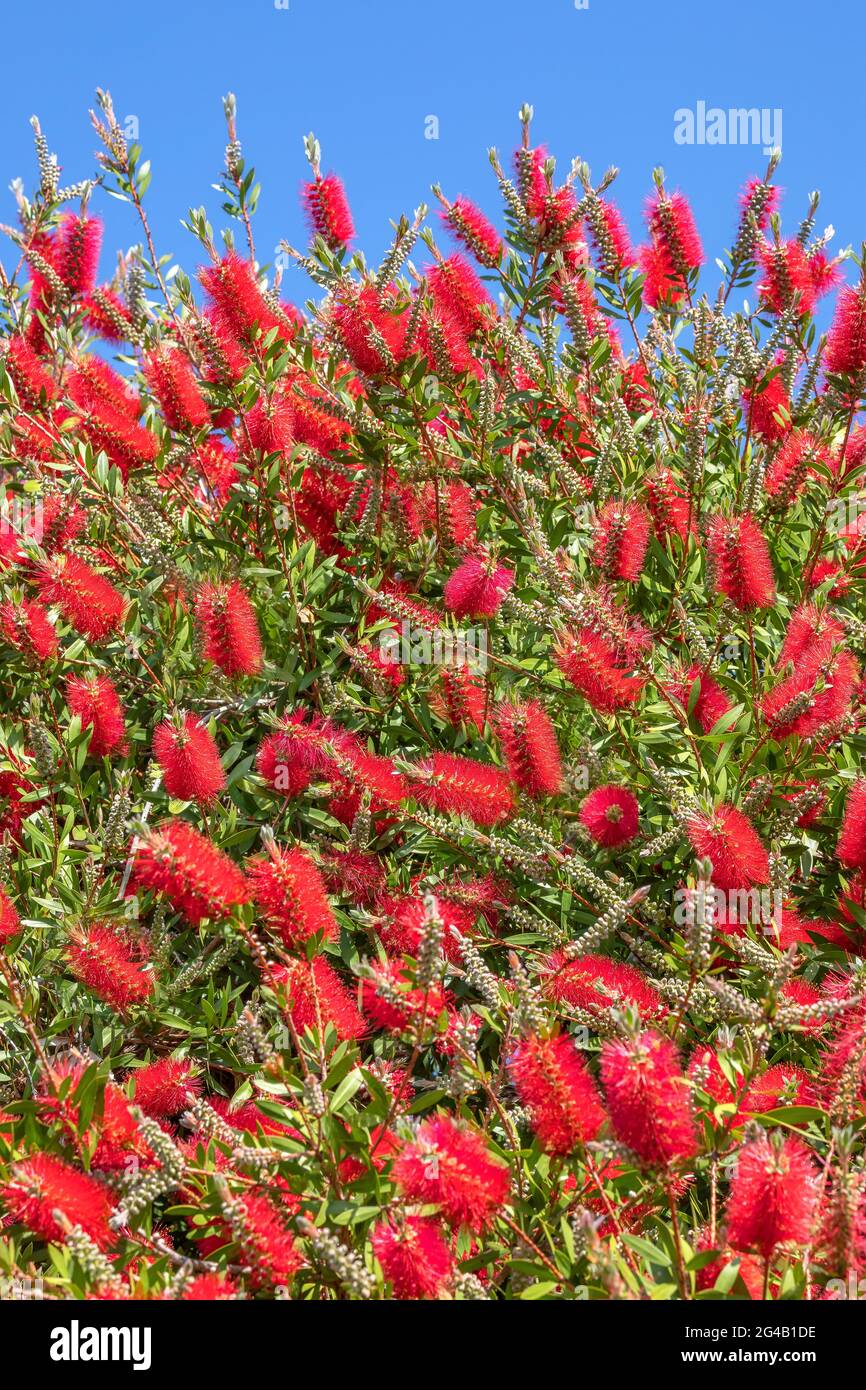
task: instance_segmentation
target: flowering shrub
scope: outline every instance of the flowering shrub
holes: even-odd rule
[[[501,231],[463,196],[400,220],[381,267],[359,253],[346,191],[308,138],[310,247],[260,268],[252,235],[258,188],[238,142],[232,98],[222,195],[232,230],[219,246],[202,210],[190,212],[194,275],[161,256],[145,210],[150,171],[99,93],[100,180],[67,189],[37,123],[38,190],[18,193],[17,267],[3,272],[0,813],[0,1200],[4,1277],[40,1277],[58,1298],[815,1299],[845,1296],[866,1266],[863,1124],[866,1095],[866,779],[862,778],[866,552],[858,507],[866,447],[866,263],[839,295],[829,334],[818,336],[813,313],[844,272],[814,232],[817,198],[794,235],[783,237],[771,165],[744,190],[718,293],[698,288],[706,256],[686,198],[655,172],[644,246],[635,249],[610,192],[580,161],[561,183],[525,112],[512,172],[490,155],[504,205]],[[101,281],[99,190],[126,200],[142,238]],[[313,281],[303,311],[282,298],[280,266],[294,261]]]

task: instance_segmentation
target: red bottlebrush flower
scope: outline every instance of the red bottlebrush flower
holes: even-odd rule
[[[514,801],[507,777],[500,769],[473,759],[437,751],[418,765],[419,780],[412,783],[411,794],[422,804],[443,812],[467,816],[480,826],[492,826],[510,816],[514,810]]]
[[[793,675],[772,689],[761,701],[761,711],[776,740],[791,736],[809,737],[838,728],[848,711],[861,674],[856,661],[850,652],[839,652],[819,667],[810,656]]]
[[[765,487],[768,496],[773,498],[779,506],[787,505],[798,496],[807,477],[815,472],[815,464],[820,463],[830,470],[835,471],[830,454],[813,435],[803,430],[791,430],[771,460],[766,472]]]
[[[805,663],[816,668],[824,664],[831,655],[834,648],[844,642],[846,634],[844,628],[829,609],[819,609],[814,603],[803,603],[795,610],[789,621],[784,641],[778,660],[778,665],[783,666],[789,662],[798,667]]]
[[[235,1299],[237,1295],[236,1285],[232,1282],[231,1278],[214,1273],[207,1273],[198,1275],[185,1284],[180,1295],[182,1301],[226,1301]]]
[[[569,1035],[562,1035],[546,1039],[531,1034],[521,1041],[508,1063],[509,1071],[521,1102],[530,1112],[531,1125],[541,1147],[549,1154],[564,1156],[595,1138],[605,1119],[605,1113],[595,1084]]]
[[[79,1226],[102,1251],[113,1245],[114,1237],[109,1224],[114,1207],[108,1190],[97,1180],[51,1154],[38,1151],[13,1166],[10,1180],[0,1188],[0,1194],[9,1222],[25,1226],[43,1241],[62,1244],[67,1231],[57,1218],[61,1213],[70,1227]]]
[[[408,1201],[439,1206],[444,1219],[453,1226],[465,1225],[474,1232],[480,1232],[490,1225],[507,1199],[510,1184],[508,1167],[491,1153],[482,1134],[472,1129],[461,1126],[445,1116],[435,1116],[420,1125],[414,1142],[405,1145],[393,1165],[392,1176]]]
[[[439,671],[438,684],[430,703],[435,713],[455,727],[463,725],[474,727],[479,733],[483,732],[487,711],[486,683],[468,664],[462,663],[452,668],[446,667]]]
[[[229,916],[235,906],[249,901],[251,896],[249,886],[240,868],[210,840],[184,821],[173,820],[149,835],[137,848],[133,876],[137,886],[165,894],[175,911],[183,914],[193,926],[205,918],[219,919]]]
[[[683,673],[682,678],[669,682],[665,688],[687,711],[697,682],[698,684],[697,694],[690,712],[704,734],[709,734],[720,720],[724,718],[733,708],[727,696],[719,684],[705,669],[696,664]]]
[[[245,454],[250,446],[254,452],[264,456],[291,451],[294,440],[295,414],[291,400],[286,395],[275,395],[270,398],[261,397],[242,418],[243,426],[239,436],[241,451]]]
[[[817,1091],[807,1072],[802,1067],[789,1063],[780,1063],[770,1067],[745,1090],[740,1103],[740,1118],[757,1113],[765,1113],[784,1106],[816,1106],[820,1103]]]
[[[799,295],[798,314],[804,315],[813,313],[818,292],[808,256],[799,241],[792,239],[777,245],[763,241],[758,250],[758,258],[765,276],[758,287],[758,292],[767,308],[778,314],[793,306],[794,297]]]
[[[748,413],[749,427],[754,434],[770,443],[781,441],[791,428],[791,418],[792,404],[781,376],[777,373],[761,382],[759,389],[745,391],[743,397]]]
[[[688,201],[680,191],[669,195],[657,189],[648,201],[646,216],[649,231],[657,245],[663,250],[677,275],[684,278],[686,272],[696,270],[703,264],[704,254],[701,242]]]
[[[766,183],[758,176],[752,176],[746,183],[739,196],[739,203],[741,210],[740,226],[744,229],[748,227],[750,217],[754,217],[760,231],[764,231],[769,224],[772,213],[778,209],[779,191],[778,187]]]
[[[99,219],[68,213],[63,216],[55,240],[54,267],[70,293],[75,297],[86,295],[93,289],[95,283],[102,237],[102,224]]]
[[[653,985],[636,967],[601,956],[588,954],[571,961],[563,951],[555,951],[546,959],[543,991],[546,996],[595,1013],[611,1008],[627,1005],[636,1008],[641,1015],[646,1017],[664,1015],[665,1008],[660,995]]]
[[[866,780],[858,779],[851,787],[846,800],[841,829],[836,849],[836,858],[847,868],[865,870],[866,866]]]
[[[7,642],[28,657],[44,662],[57,656],[59,645],[55,630],[44,607],[35,600],[25,600],[18,604],[11,601],[0,604],[0,632]]]
[[[855,376],[866,367],[866,294],[861,287],[849,288],[843,290],[839,296],[823,359],[823,365],[826,372],[834,375]]]
[[[500,263],[503,252],[503,242],[496,229],[481,211],[469,200],[459,195],[452,204],[443,209],[441,216],[457,238],[473,254],[480,264],[489,268],[496,268]]]
[[[688,496],[683,493],[669,469],[660,468],[645,478],[644,484],[647,500],[657,538],[662,542],[667,536],[676,535],[682,540],[687,539],[690,523],[690,508]]]
[[[206,292],[214,302],[218,323],[234,337],[247,342],[254,337],[257,329],[264,334],[275,326],[279,326],[280,321],[266,301],[257,283],[253,267],[232,251],[211,267],[201,268],[199,278]]]
[[[477,366],[472,355],[467,335],[455,314],[443,304],[439,304],[433,312],[421,311],[414,342],[414,349],[426,357],[431,373],[448,377],[475,370]]]
[[[351,242],[355,234],[355,230],[344,187],[339,177],[332,173],[324,177],[318,176],[303,186],[302,200],[313,231],[323,239],[332,251],[338,252]]]
[[[443,596],[446,607],[458,618],[488,618],[496,615],[506,594],[510,591],[514,582],[514,572],[491,557],[476,555],[467,557],[450,577],[445,586]]]
[[[208,407],[200,391],[190,363],[181,350],[175,347],[161,347],[147,354],[144,366],[145,376],[161,407],[166,423],[171,430],[183,433],[190,433],[202,428],[208,421]]]
[[[525,703],[520,702],[502,703],[496,709],[496,727],[511,780],[524,791],[533,796],[556,795],[561,789],[563,780],[561,763],[555,731],[544,708],[539,702],[532,700]]]
[[[655,308],[661,305],[678,305],[685,293],[685,286],[683,278],[676,270],[664,247],[654,241],[638,249],[639,265],[644,275],[643,298],[648,307]]]
[[[142,1003],[152,995],[154,987],[153,976],[141,958],[140,949],[127,941],[122,934],[109,925],[96,923],[91,925],[76,927],[70,934],[66,954],[70,969],[77,979],[98,997],[120,1013],[126,1013],[132,1005]]]
[[[331,313],[334,327],[355,367],[360,371],[371,376],[380,375],[391,369],[402,358],[405,333],[404,312],[395,312],[387,297],[380,295],[373,285],[364,285],[359,289],[355,286],[344,288]]]
[[[494,309],[492,301],[470,265],[459,255],[455,255],[446,260],[438,263],[428,269],[427,274],[428,287],[435,307],[442,310],[446,315],[454,317],[466,336],[471,337],[485,322],[485,311]]]
[[[194,801],[204,804],[210,803],[227,784],[217,745],[206,726],[190,713],[163,722],[155,731],[153,739],[153,753],[162,770],[164,786],[169,795],[182,801]]]
[[[300,959],[287,966],[274,968],[274,979],[285,989],[293,1022],[300,1033],[307,1027],[323,1036],[329,1026],[333,1028],[341,1042],[360,1038],[367,1030],[365,1022],[354,1001],[352,994],[324,955],[318,955],[311,961]]]
[[[128,748],[125,735],[124,713],[115,686],[109,677],[101,675],[85,675],[68,679],[66,687],[66,701],[72,715],[79,718],[83,729],[90,727],[92,731],[88,753],[97,758],[118,754],[125,755]]]
[[[650,517],[640,503],[610,501],[600,511],[594,534],[594,557],[607,578],[634,582],[639,579],[643,568],[649,538]]]
[[[204,659],[214,662],[227,676],[254,675],[261,670],[263,659],[262,647],[255,610],[240,584],[236,581],[205,582],[199,588],[195,604],[195,615],[202,631]]]
[[[13,451],[16,457],[28,461],[33,460],[51,466],[57,462],[58,448],[60,441],[60,434],[54,425],[43,419],[38,419],[18,414],[13,420],[14,428],[11,442]]]
[[[247,874],[254,900],[267,926],[279,935],[289,949],[299,949],[313,936],[320,935],[322,942],[335,940],[338,934],[337,925],[320,872],[309,855],[299,848],[286,849],[271,842],[268,855],[254,858],[247,864]]]
[[[126,606],[123,596],[106,580],[76,556],[64,554],[49,560],[36,577],[43,603],[49,607],[56,604],[69,624],[93,642],[98,642],[107,637],[121,625]]]
[[[357,753],[360,746],[353,736],[329,720],[316,715],[308,717],[305,710],[297,710],[283,719],[278,729],[263,741],[257,757],[257,767],[261,776],[277,791],[288,797],[296,796],[305,790],[314,774],[329,777],[335,774],[333,759],[324,750],[330,744],[343,754]]]
[[[14,335],[7,340],[4,361],[7,371],[15,386],[18,397],[25,410],[32,412],[52,403],[57,397],[57,388],[44,363],[24,337]]]
[[[739,516],[715,516],[710,523],[707,536],[707,549],[716,589],[727,596],[742,611],[771,607],[777,602],[772,564],[766,539],[752,517],[748,514]]]
[[[4,890],[0,887],[0,948],[20,932],[20,920],[15,907]]]
[[[429,1032],[445,1009],[451,997],[437,984],[427,990],[413,986],[409,973],[401,960],[388,960],[385,964],[373,966],[371,975],[361,982],[361,1005],[364,1014],[375,1026],[397,1035],[425,1030]]]
[[[383,896],[379,906],[386,915],[378,925],[379,933],[388,952],[393,955],[418,957],[423,927],[426,920],[426,907],[422,897],[395,897]],[[456,927],[464,935],[471,931],[474,923],[474,915],[463,908],[437,896],[437,910],[444,927],[442,947],[445,958],[456,962],[460,960],[459,946],[452,929]]]
[[[747,888],[769,883],[769,861],[767,853],[748,818],[731,804],[720,804],[708,817],[696,813],[689,817],[686,828],[692,846],[698,856],[709,858],[712,865],[713,884],[724,891]]]
[[[163,1057],[133,1072],[134,1092],[134,1101],[147,1115],[160,1120],[172,1117],[189,1108],[202,1089],[201,1079],[196,1075],[193,1064],[188,1058]]]
[[[615,847],[630,842],[638,832],[639,820],[639,805],[633,793],[625,788],[612,785],[603,785],[592,790],[583,802],[580,813],[580,821],[595,842],[607,848]]]
[[[614,203],[599,199],[596,205],[596,210],[592,217],[587,217],[587,227],[595,249],[598,268],[605,274],[611,275],[636,264],[636,257],[624,219],[619,209]]]
[[[690,1100],[688,1083],[681,1073],[676,1049],[669,1040],[652,1031],[646,1031],[636,1038],[618,1039],[604,1044],[601,1056],[601,1073],[608,1109],[618,1138],[636,1153],[646,1165],[665,1168],[671,1163],[692,1158],[697,1150],[697,1135]]]
[[[74,404],[83,410],[97,413],[106,406],[115,414],[136,423],[142,411],[141,400],[131,380],[123,378],[104,361],[94,356],[85,356],[78,359],[76,370],[72,372],[67,383],[67,393]]]
[[[373,902],[384,889],[386,878],[384,866],[376,855],[359,850],[334,848],[320,851],[321,869],[328,891],[335,896],[346,898],[358,906],[366,906]]]
[[[556,649],[556,662],[563,674],[596,711],[608,714],[627,707],[635,702],[644,684],[644,679],[630,674],[618,663],[616,650],[608,641],[590,628],[583,628],[563,634]]]
[[[133,326],[132,316],[120,297],[106,284],[97,288],[83,298],[84,322],[88,328],[109,342],[118,343],[129,341]]]
[[[768,1261],[778,1245],[785,1242],[804,1243],[810,1239],[816,1207],[818,1170],[809,1151],[796,1139],[777,1136],[763,1136],[745,1145],[739,1153],[726,1212],[728,1239],[736,1249],[755,1249]]]
[[[227,449],[218,437],[212,436],[196,448],[192,456],[201,471],[199,494],[218,511],[225,504],[232,489],[238,480],[237,454],[233,449]]]
[[[389,1221],[382,1221],[373,1228],[370,1239],[373,1251],[387,1281],[391,1283],[393,1297],[398,1300],[436,1299],[448,1290],[454,1276],[454,1262],[449,1248],[436,1221],[409,1215],[399,1226],[392,1226]]]
[[[252,1266],[248,1278],[252,1287],[257,1290],[280,1285],[287,1286],[306,1261],[287,1225],[282,1213],[270,1196],[248,1188],[233,1198],[232,1235],[240,1247],[244,1263]]]
[[[35,540],[49,554],[67,548],[81,533],[85,527],[87,519],[84,511],[70,495],[51,492],[44,495],[37,504],[35,515],[30,516],[24,526],[24,535]]]

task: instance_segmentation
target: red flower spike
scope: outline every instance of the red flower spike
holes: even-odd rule
[[[193,926],[205,918],[218,919],[230,916],[235,906],[248,902],[251,896],[249,885],[239,867],[211,841],[184,821],[174,820],[149,835],[136,851],[133,873],[135,886],[165,894],[175,911],[183,914]]]
[[[645,682],[643,678],[632,675],[620,664],[615,649],[607,640],[591,629],[585,628],[565,633],[559,640],[556,650],[556,662],[563,674],[596,711],[609,714],[634,704]]]
[[[153,753],[162,770],[164,786],[169,795],[180,800],[209,804],[227,784],[217,745],[206,726],[190,713],[164,722],[156,729],[153,739]]]
[[[9,1222],[25,1226],[42,1241],[63,1244],[68,1227],[79,1226],[102,1251],[110,1248],[115,1238],[108,1223],[114,1206],[108,1190],[97,1180],[51,1154],[38,1152],[13,1165],[10,1179],[0,1189],[0,1196]],[[63,1225],[58,1218],[59,1213],[66,1219]]]
[[[676,1049],[669,1040],[648,1030],[636,1038],[620,1039],[606,1043],[602,1049],[601,1072],[607,1105],[616,1134],[648,1166],[666,1168],[670,1164],[692,1158],[697,1151],[697,1134],[690,1101],[688,1084],[681,1072]]]
[[[199,588],[195,604],[195,614],[202,633],[204,658],[213,662],[228,676],[256,675],[261,669],[264,660],[255,609],[238,581],[224,582],[205,582]]]
[[[154,988],[153,976],[142,960],[139,948],[131,944],[108,924],[97,924],[73,928],[66,951],[67,960],[73,975],[98,997],[123,1015],[131,1006],[142,1003],[150,997]]]
[[[391,1284],[393,1297],[398,1300],[436,1299],[449,1289],[454,1273],[454,1260],[437,1222],[417,1216],[409,1216],[398,1226],[392,1226],[388,1220],[378,1223],[371,1232],[371,1246],[385,1277]]]
[[[56,605],[68,623],[91,641],[97,643],[105,639],[120,626],[126,609],[126,603],[123,597],[109,582],[76,556],[64,554],[50,560],[36,575],[42,601],[48,607]]]
[[[468,199],[458,196],[451,205],[441,212],[441,217],[454,234],[480,263],[489,268],[496,268],[500,263],[504,249],[502,240],[495,228],[481,211]]]
[[[93,288],[95,283],[102,237],[102,224],[100,220],[72,213],[63,216],[57,233],[53,261],[54,267],[72,296],[79,297],[88,294]]]
[[[609,785],[596,787],[584,800],[580,813],[580,821],[595,842],[606,848],[611,848],[630,842],[638,832],[639,820],[639,806],[634,794],[625,788]]]
[[[857,376],[866,366],[866,294],[861,286],[855,289],[850,287],[843,290],[838,300],[823,359],[824,370],[831,374],[843,376]]]
[[[28,658],[41,662],[47,661],[55,657],[59,650],[57,635],[45,608],[39,602],[24,599],[19,605],[11,601],[0,604],[0,633],[5,641]]]
[[[91,728],[92,732],[88,749],[90,756],[99,758],[116,754],[124,756],[128,750],[125,733],[124,712],[115,687],[109,677],[101,675],[85,675],[68,679],[66,687],[66,701],[72,715],[78,717],[83,729]]]
[[[456,617],[477,619],[493,617],[498,612],[504,598],[514,584],[514,571],[490,558],[479,556],[468,556],[450,577],[445,586],[443,596],[445,605]]]
[[[324,177],[317,177],[303,186],[302,199],[313,231],[323,239],[332,251],[338,252],[351,242],[356,233],[342,181],[332,172]]]
[[[21,926],[19,917],[15,907],[4,890],[0,887],[0,948],[19,933]]]
[[[593,550],[594,556],[606,578],[634,582],[639,579],[643,568],[650,533],[650,518],[643,506],[637,502],[620,503],[612,500],[602,508],[595,528]]]
[[[420,1124],[415,1142],[405,1144],[393,1166],[392,1175],[407,1201],[439,1206],[443,1218],[454,1227],[464,1225],[474,1232],[480,1232],[490,1225],[507,1199],[510,1183],[508,1167],[490,1152],[484,1138],[478,1131],[459,1125],[445,1116],[436,1116]]]
[[[147,1115],[160,1120],[172,1117],[189,1108],[202,1089],[201,1079],[197,1076],[192,1062],[187,1058],[163,1057],[133,1072],[134,1101]]]
[[[328,1027],[333,1028],[341,1042],[359,1038],[367,1032],[367,1027],[350,991],[324,955],[317,955],[312,962],[300,959],[287,966],[274,968],[274,978],[285,991],[294,1024],[300,1033],[308,1028],[322,1037]]]
[[[717,516],[712,519],[707,534],[707,549],[712,567],[714,583],[718,591],[725,594],[742,612],[771,607],[777,602],[772,564],[766,540],[752,517]]]
[[[247,863],[247,874],[254,900],[267,926],[279,935],[287,949],[300,949],[312,937],[318,935],[323,943],[337,939],[338,929],[321,874],[310,856],[300,848],[286,849],[271,842],[268,855],[256,857]]]
[[[809,1151],[797,1139],[763,1135],[742,1148],[738,1156],[726,1213],[728,1239],[735,1248],[743,1250],[756,1249],[765,1260],[769,1259],[779,1244],[790,1242],[802,1244],[808,1241],[812,1232],[817,1196],[818,1169]]]
[[[191,433],[203,427],[209,419],[207,404],[201,394],[190,363],[183,353],[176,347],[160,347],[147,355],[144,365],[145,376],[162,409],[164,417],[169,429],[182,433]]]
[[[460,755],[437,752],[422,762],[417,770],[421,778],[411,786],[411,794],[422,804],[442,812],[467,816],[479,826],[492,826],[509,817],[514,812],[514,801],[507,777],[500,769]]]
[[[545,1039],[531,1035],[523,1039],[508,1062],[509,1071],[521,1102],[530,1112],[531,1125],[542,1148],[549,1154],[563,1156],[595,1139],[606,1117],[595,1085],[571,1038],[566,1035]]]
[[[687,834],[697,856],[710,859],[714,886],[725,891],[744,889],[769,883],[769,859],[766,851],[748,818],[731,804],[721,804],[708,817],[695,813],[687,821]]]
[[[846,799],[841,830],[836,849],[836,857],[846,868],[853,869],[866,870],[866,780],[858,779],[852,786]]]
[[[543,706],[535,700],[524,703],[514,702],[501,704],[497,708],[495,716],[496,727],[511,780],[522,790],[535,797],[556,795],[561,789],[563,782],[561,762],[555,731]]]

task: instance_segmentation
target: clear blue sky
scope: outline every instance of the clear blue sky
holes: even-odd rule
[[[296,195],[306,169],[301,137],[312,128],[322,143],[325,164],[345,179],[362,246],[376,259],[389,241],[389,217],[413,210],[438,179],[447,193],[463,192],[495,215],[498,198],[485,150],[493,144],[508,156],[517,141],[519,104],[534,103],[536,139],[547,144],[565,174],[575,153],[587,159],[597,177],[612,162],[622,168],[615,193],[638,240],[642,205],[656,163],[692,198],[707,251],[713,257],[730,242],[738,188],[766,163],[759,146],[679,145],[674,140],[674,111],[695,106],[782,108],[784,157],[779,175],[788,229],[795,230],[810,188],[822,189],[819,227],[834,223],[836,248],[866,238],[864,57],[866,53],[866,9],[861,0],[702,3],[698,0],[593,0],[582,11],[570,0],[287,0],[165,0],[128,4],[96,0],[16,0],[3,17],[7,55],[0,98],[3,185],[19,173],[31,187],[36,177],[28,118],[35,110],[70,182],[93,172],[95,140],[87,115],[96,85],[110,88],[119,116],[136,115],[145,152],[154,165],[148,204],[159,247],[193,269],[197,249],[178,223],[190,204],[206,204],[217,229],[225,222],[210,186],[219,173],[225,140],[220,97],[230,89],[237,94],[243,147],[264,185],[256,232],[260,260],[270,260],[280,236],[302,243],[305,230]],[[97,193],[94,206],[107,220],[106,249],[138,241],[132,210]],[[439,140],[425,139],[425,117],[438,117]],[[307,284],[288,278],[286,292],[303,299]],[[14,220],[14,205],[9,194],[0,220]],[[111,257],[103,252],[102,274],[111,270]]]

